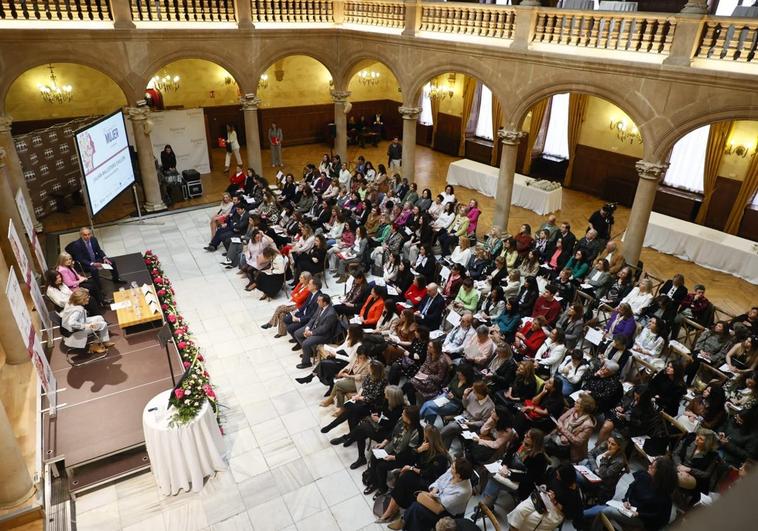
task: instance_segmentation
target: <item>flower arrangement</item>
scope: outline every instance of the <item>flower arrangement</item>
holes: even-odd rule
[[[216,414],[220,424],[219,409],[216,395],[210,382],[209,375],[204,366],[204,358],[194,341],[187,323],[177,308],[174,289],[163,271],[158,257],[148,249],[144,254],[144,260],[153,281],[162,310],[172,332],[174,340],[182,361],[185,374],[173,391],[170,402],[174,409],[174,413],[171,420],[171,425],[180,425],[188,423],[195,418],[206,399]]]
[[[545,191],[552,191],[561,188],[561,184],[558,182],[541,179],[527,178],[526,182],[526,186]]]

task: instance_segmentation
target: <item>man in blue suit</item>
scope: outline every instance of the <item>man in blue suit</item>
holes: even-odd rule
[[[434,283],[427,284],[427,294],[420,302],[418,306],[418,311],[415,312],[415,317],[417,322],[427,327],[431,330],[435,330],[439,328],[442,322],[442,317],[445,307],[445,301],[443,296],[439,294],[439,290],[438,285]]]
[[[292,338],[289,343],[297,343],[295,336],[295,332],[306,325],[319,308],[317,301],[321,291],[322,284],[320,280],[315,278],[311,278],[308,287],[310,294],[301,308],[291,313],[284,316],[284,322],[288,333]],[[281,337],[278,333],[275,337]]]
[[[82,227],[80,230],[80,238],[67,245],[65,249],[82,268],[85,272],[89,273],[94,280],[100,286],[100,271],[104,268],[104,264],[111,267],[111,277],[114,284],[122,284],[127,283],[120,279],[117,267],[115,263],[109,259],[88,227]]]

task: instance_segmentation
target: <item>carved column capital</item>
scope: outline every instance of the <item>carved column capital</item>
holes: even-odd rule
[[[5,165],[6,152],[4,148],[0,146],[0,167],[6,166]]]
[[[639,160],[635,165],[637,171],[640,178],[641,179],[658,182],[663,178],[669,166],[669,163],[655,163],[643,160]]]
[[[332,90],[330,92],[332,99],[334,103],[346,103],[348,98],[350,97],[351,93],[350,91]]]
[[[512,145],[518,145],[522,139],[526,136],[526,133],[522,131],[507,130],[503,129],[499,129],[497,133],[498,138],[503,144]]]
[[[411,107],[401,106],[398,110],[404,120],[417,120],[421,112],[421,107]]]
[[[0,118],[0,134],[5,133],[10,133],[13,120],[11,116],[7,115],[2,115]]]
[[[254,94],[246,94],[240,98],[240,103],[243,111],[253,111],[257,110],[261,103],[261,99]]]
[[[136,122],[139,121],[144,121],[148,119],[150,114],[150,109],[147,107],[127,107],[126,112],[129,119]]]
[[[708,14],[708,9],[707,0],[688,0],[688,1],[681,11],[681,13],[690,14]]]

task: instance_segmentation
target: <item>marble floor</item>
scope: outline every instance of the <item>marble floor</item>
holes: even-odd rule
[[[208,480],[202,491],[167,497],[160,495],[152,475],[147,473],[81,496],[76,501],[78,531],[129,530],[154,531],[210,529],[217,530],[365,530],[387,528],[373,525],[372,498],[362,495],[361,470],[351,471],[347,466],[356,459],[356,448],[332,447],[327,440],[345,432],[335,429],[329,436],[321,434],[318,428],[331,420],[331,411],[317,406],[325,388],[317,381],[307,385],[297,384],[293,378],[305,372],[294,368],[299,359],[286,338],[274,339],[275,331],[259,329],[283,298],[268,303],[259,301],[260,292],[245,293],[240,277],[220,266],[221,253],[210,254],[202,249],[208,238],[208,221],[212,208],[157,217],[160,226],[129,224],[95,230],[101,244],[110,256],[152,249],[159,257],[176,290],[178,303],[207,359],[207,366],[224,409],[224,427],[229,469]],[[343,286],[331,282],[333,294]]]

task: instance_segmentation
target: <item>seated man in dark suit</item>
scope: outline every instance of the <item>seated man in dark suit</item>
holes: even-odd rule
[[[302,349],[302,362],[296,366],[299,370],[313,366],[311,359],[313,355],[315,347],[327,343],[332,338],[336,330],[338,322],[338,316],[332,304],[329,295],[321,293],[318,297],[318,301],[319,309],[310,320],[306,326],[295,332],[294,336],[298,343],[293,349],[295,351]]]
[[[124,284],[125,282],[120,279],[116,264],[109,259],[88,227],[82,227],[80,230],[80,238],[67,245],[65,249],[72,257],[77,262],[78,262],[85,272],[89,273],[96,283],[101,287],[99,274],[104,264],[112,268],[111,273],[112,281],[116,284]]]
[[[297,310],[284,316],[284,321],[287,332],[293,339],[290,340],[291,343],[296,343],[295,332],[306,325],[318,309],[317,299],[320,294],[321,284],[321,280],[312,277],[308,285],[308,289],[310,293],[304,304]],[[281,337],[278,333],[275,338]]]
[[[248,227],[249,214],[243,203],[238,203],[233,210],[227,222],[220,226],[207,247],[203,248],[207,251],[214,252],[222,242],[231,237],[244,235]]]
[[[427,284],[427,294],[420,302],[415,313],[416,321],[421,324],[432,330],[437,330],[440,326],[442,322],[442,316],[445,306],[445,302],[444,297],[440,294],[438,285],[434,283]]]

